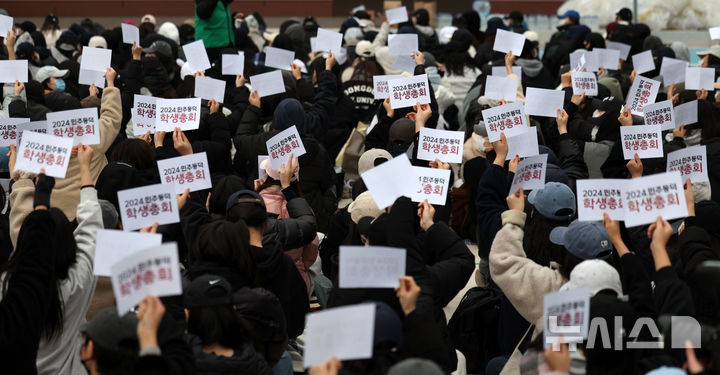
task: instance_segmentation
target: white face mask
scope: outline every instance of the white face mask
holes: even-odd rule
[[[604,111],[596,110],[595,110],[592,115],[593,118],[596,118],[601,116],[605,113]]]
[[[243,19],[239,18],[234,20],[234,26],[236,29],[240,28],[243,22]]]

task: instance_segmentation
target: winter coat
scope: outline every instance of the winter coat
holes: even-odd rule
[[[223,356],[219,356],[213,353],[206,353],[202,351],[202,343],[199,337],[188,333],[185,338],[192,349],[194,356],[196,370],[198,375],[217,375],[221,374],[250,375],[271,375],[272,371],[268,364],[262,356],[256,352],[252,345],[248,343],[239,350],[235,350],[233,356],[229,357]]]
[[[203,40],[205,48],[227,47],[235,44],[234,33],[234,23],[230,11],[230,4],[233,0],[196,0],[195,27],[195,40]]]

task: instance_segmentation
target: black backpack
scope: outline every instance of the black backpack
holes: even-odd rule
[[[465,355],[467,362],[467,372],[474,374],[484,374],[488,361],[500,354],[497,340],[500,303],[502,292],[495,288],[474,287],[466,292],[449,322],[448,327],[449,332],[456,349],[460,351]]]

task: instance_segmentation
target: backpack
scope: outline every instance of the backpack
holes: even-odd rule
[[[500,354],[497,337],[500,306],[500,301],[502,294],[500,290],[490,287],[474,287],[466,292],[448,324],[448,331],[456,349],[462,352],[467,360],[467,373],[484,374],[488,361]]]

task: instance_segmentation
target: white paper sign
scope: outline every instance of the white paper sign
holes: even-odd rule
[[[17,140],[19,135],[18,132],[17,125],[30,122],[30,118],[0,118],[0,147],[5,147],[11,144],[17,144]]]
[[[411,189],[408,193],[413,202],[422,202],[427,199],[430,204],[442,206],[446,205],[448,191],[450,187],[450,170],[438,169],[413,166],[411,171],[415,179],[414,183],[407,187]]]
[[[200,118],[201,98],[189,98],[187,99],[157,99],[156,104],[156,121],[155,125],[157,131],[172,132],[177,127],[184,131],[198,129]]]
[[[388,85],[390,90],[390,103],[392,109],[402,108],[414,106],[419,102],[421,104],[429,104],[431,101],[429,94],[429,87],[427,74],[422,74],[405,78],[401,78],[388,81]]]
[[[414,178],[411,172],[411,165],[406,154],[403,154],[390,160],[365,172],[361,176],[379,209],[383,209],[393,204],[397,198],[407,194],[411,188],[407,187],[407,182]]]
[[[709,182],[709,178],[707,168],[707,154],[705,145],[699,145],[681,149],[667,154],[666,172],[676,171],[680,172],[683,184],[689,177],[693,183],[702,182]]]
[[[48,129],[54,135],[73,139],[73,146],[81,142],[85,145],[92,145],[100,143],[99,125],[97,107],[79,109],[56,112],[50,112],[46,114],[47,119]]]
[[[599,66],[604,68],[607,70],[618,70],[618,65],[620,57],[620,51],[615,49],[594,48],[593,51],[598,54]]]
[[[655,102],[658,90],[661,84],[660,82],[641,76],[636,76],[634,81],[627,95],[626,107],[629,108],[633,115],[643,115],[645,105],[652,104]]]
[[[402,23],[409,21],[407,10],[405,6],[400,7],[386,10],[385,13],[387,21],[390,25]]]
[[[0,15],[0,37],[5,38],[6,38],[8,32],[13,30],[13,17],[6,16],[4,15]]]
[[[267,150],[270,157],[272,168],[277,170],[289,160],[291,154],[296,158],[306,153],[303,143],[295,125],[294,125],[271,137],[266,143]]]
[[[134,105],[132,110],[133,135],[138,136],[146,134],[149,131],[155,134],[156,114],[156,105],[157,97],[146,96],[135,94],[134,97]]]
[[[65,178],[66,173],[72,149],[72,139],[59,137],[35,132],[24,132],[17,153],[16,169],[34,173],[39,173],[41,169],[45,169],[46,175],[61,178]]]
[[[632,59],[633,67],[637,74],[641,74],[655,69],[654,58],[653,60],[652,52],[648,50],[634,55],[633,54]]]
[[[626,160],[633,159],[636,152],[641,159],[663,157],[663,151],[662,138],[661,134],[662,130],[658,127],[654,125],[637,125],[633,126],[621,126],[620,128],[624,159]]]
[[[582,95],[583,92],[588,96],[597,96],[598,94],[597,78],[595,73],[590,72],[575,71],[571,72],[571,77],[573,92],[574,95]]]
[[[527,115],[531,115],[556,118],[557,116],[557,110],[562,110],[563,108],[565,95],[564,91],[534,88],[532,87],[527,87],[526,91],[525,112]]]
[[[317,37],[311,37],[310,40],[311,51],[314,52],[320,52],[317,48]]]
[[[669,86],[673,84],[684,82],[685,78],[685,71],[688,66],[688,62],[681,60],[671,58],[667,57],[663,57],[661,66],[660,70],[660,74],[663,78],[663,83],[665,86]]]
[[[200,153],[182,156],[166,159],[158,160],[157,164],[161,182],[163,184],[170,184],[174,186],[176,194],[182,194],[186,188],[190,188],[191,192],[212,188],[209,166],[206,153]]]
[[[162,234],[134,232],[128,232],[120,230],[114,230],[101,229],[97,230],[96,247],[93,269],[93,274],[99,276],[111,276],[111,266],[121,259],[146,249],[154,247],[160,246],[162,241]]]
[[[487,76],[486,78],[485,91],[484,96],[491,99],[502,100],[510,102],[516,101],[518,84],[517,79],[513,78],[500,77],[496,76]]]
[[[314,51],[332,52],[336,55],[340,53],[340,49],[342,46],[343,34],[322,28],[318,28],[317,32],[316,43]]]
[[[554,292],[545,294],[543,303],[544,341],[544,345],[546,348],[550,347],[554,344],[558,344],[561,339],[565,343],[580,343],[587,338],[590,320],[590,303],[591,291],[587,288],[577,288],[567,290]]]
[[[284,70],[291,70],[291,66],[295,57],[295,52],[283,49],[271,47],[266,47],[265,58],[265,66]]]
[[[699,90],[704,89],[708,91],[712,91],[716,89],[714,88],[715,78],[715,68],[695,67],[689,67],[686,69],[685,84],[685,90]]]
[[[542,154],[535,156],[526,158],[520,161],[513,179],[509,194],[514,194],[521,186],[526,191],[536,189],[544,189],[545,184],[548,154]]]
[[[578,221],[603,221],[603,213],[608,213],[611,219],[619,221],[624,220],[623,191],[627,179],[587,179],[576,181],[577,191]]]
[[[656,217],[661,216],[667,221],[688,216],[687,207],[680,172],[675,171],[629,179],[623,193],[625,209],[624,218],[626,227],[632,227],[656,222]]]
[[[529,127],[526,132],[507,138],[508,148],[508,153],[505,160],[510,160],[517,156],[522,158],[526,157],[539,155],[539,147],[537,131],[536,127]]]
[[[659,126],[663,130],[675,129],[675,117],[673,109],[672,100],[666,100],[664,101],[647,105],[644,108],[645,125],[654,125]]]
[[[18,140],[22,140],[22,136],[25,131],[30,131],[39,133],[44,134],[48,134],[47,121],[35,121],[33,122],[27,122],[16,125],[18,136]]]
[[[121,26],[122,33],[123,43],[132,45],[134,42],[138,46],[140,46],[139,27],[130,24],[124,23]]]
[[[464,132],[458,131],[453,131],[441,130],[424,127],[420,129],[418,141],[419,141],[417,158],[421,160],[433,161],[436,159],[449,163],[461,163],[464,143]]]
[[[398,56],[402,55],[411,56],[415,51],[419,50],[418,45],[418,36],[415,34],[392,34],[388,36],[388,51],[390,56]]]
[[[117,305],[118,315],[123,315],[141,302],[148,295],[162,297],[182,294],[182,281],[180,275],[178,251],[176,243],[168,243],[155,247],[146,249],[123,258],[111,266],[111,275],[113,290]]]
[[[413,73],[417,64],[412,56],[400,55],[402,56],[396,56],[393,62],[392,67],[393,67],[404,72]]]
[[[28,82],[28,60],[2,60],[0,63],[0,83],[13,83],[17,81],[25,83]]]
[[[482,114],[487,132],[489,141],[494,142],[501,139],[501,133],[505,133],[505,137],[511,137],[525,132],[529,129],[522,102],[515,102],[500,106],[492,107],[482,111]]]
[[[506,67],[502,66],[493,66],[491,70],[491,74],[492,76],[503,77],[507,77],[508,75]],[[512,71],[520,80],[520,84],[522,81],[522,67],[520,66],[512,66]]]
[[[96,48],[85,46],[82,51],[82,56],[78,83],[90,85],[94,83],[97,88],[105,88],[105,80],[104,75],[111,64],[112,50],[101,48]]]
[[[619,58],[622,59],[623,61],[627,61],[631,48],[631,46],[627,44],[623,43],[610,41],[606,41],[606,46],[608,49],[612,49],[620,51]]]
[[[244,75],[245,56],[243,51],[240,51],[236,54],[222,54],[222,75]]]
[[[286,91],[281,71],[272,71],[267,73],[257,74],[250,77],[250,81],[252,88],[258,92],[259,97],[263,97],[283,93]]]
[[[406,275],[406,249],[376,246],[340,246],[339,255],[339,288],[397,288],[399,284],[399,278]]]
[[[404,78],[404,76],[400,75],[377,75],[373,77],[374,99],[384,99],[390,97],[389,90],[388,81],[390,80]]]
[[[674,107],[675,121],[676,127],[683,125],[690,125],[696,123],[698,120],[698,100],[694,100]]]
[[[578,50],[570,54],[570,66],[575,67],[579,65],[584,65],[585,69],[589,72],[595,72],[599,70],[599,58],[598,54],[592,51],[583,50]],[[580,64],[581,57],[585,55],[585,64]]]
[[[212,68],[202,39],[196,41],[182,46],[183,50],[185,56],[190,69],[193,73],[198,72],[203,72],[206,70]]]
[[[167,184],[155,184],[151,185],[118,191],[118,200],[119,204],[123,230],[129,231],[146,227],[151,226],[156,222],[161,225],[166,224],[179,223],[179,213],[174,186]]]
[[[716,40],[720,39],[720,26],[715,27],[709,28],[710,39],[712,40]]]
[[[306,316],[305,335],[305,343],[303,361],[303,366],[306,368],[328,360],[334,356],[341,360],[362,359],[371,358],[373,354],[373,343],[375,327],[375,319],[376,305],[372,303],[364,303],[362,304],[345,306],[327,309],[311,313]]]
[[[525,39],[524,35],[500,29],[498,29],[494,41],[493,50],[505,53],[512,51],[513,55],[520,56],[523,50]]]
[[[195,78],[195,91],[194,96],[203,99],[210,100],[214,100],[220,103],[224,102],[226,82],[222,80],[206,77],[199,76]]]

